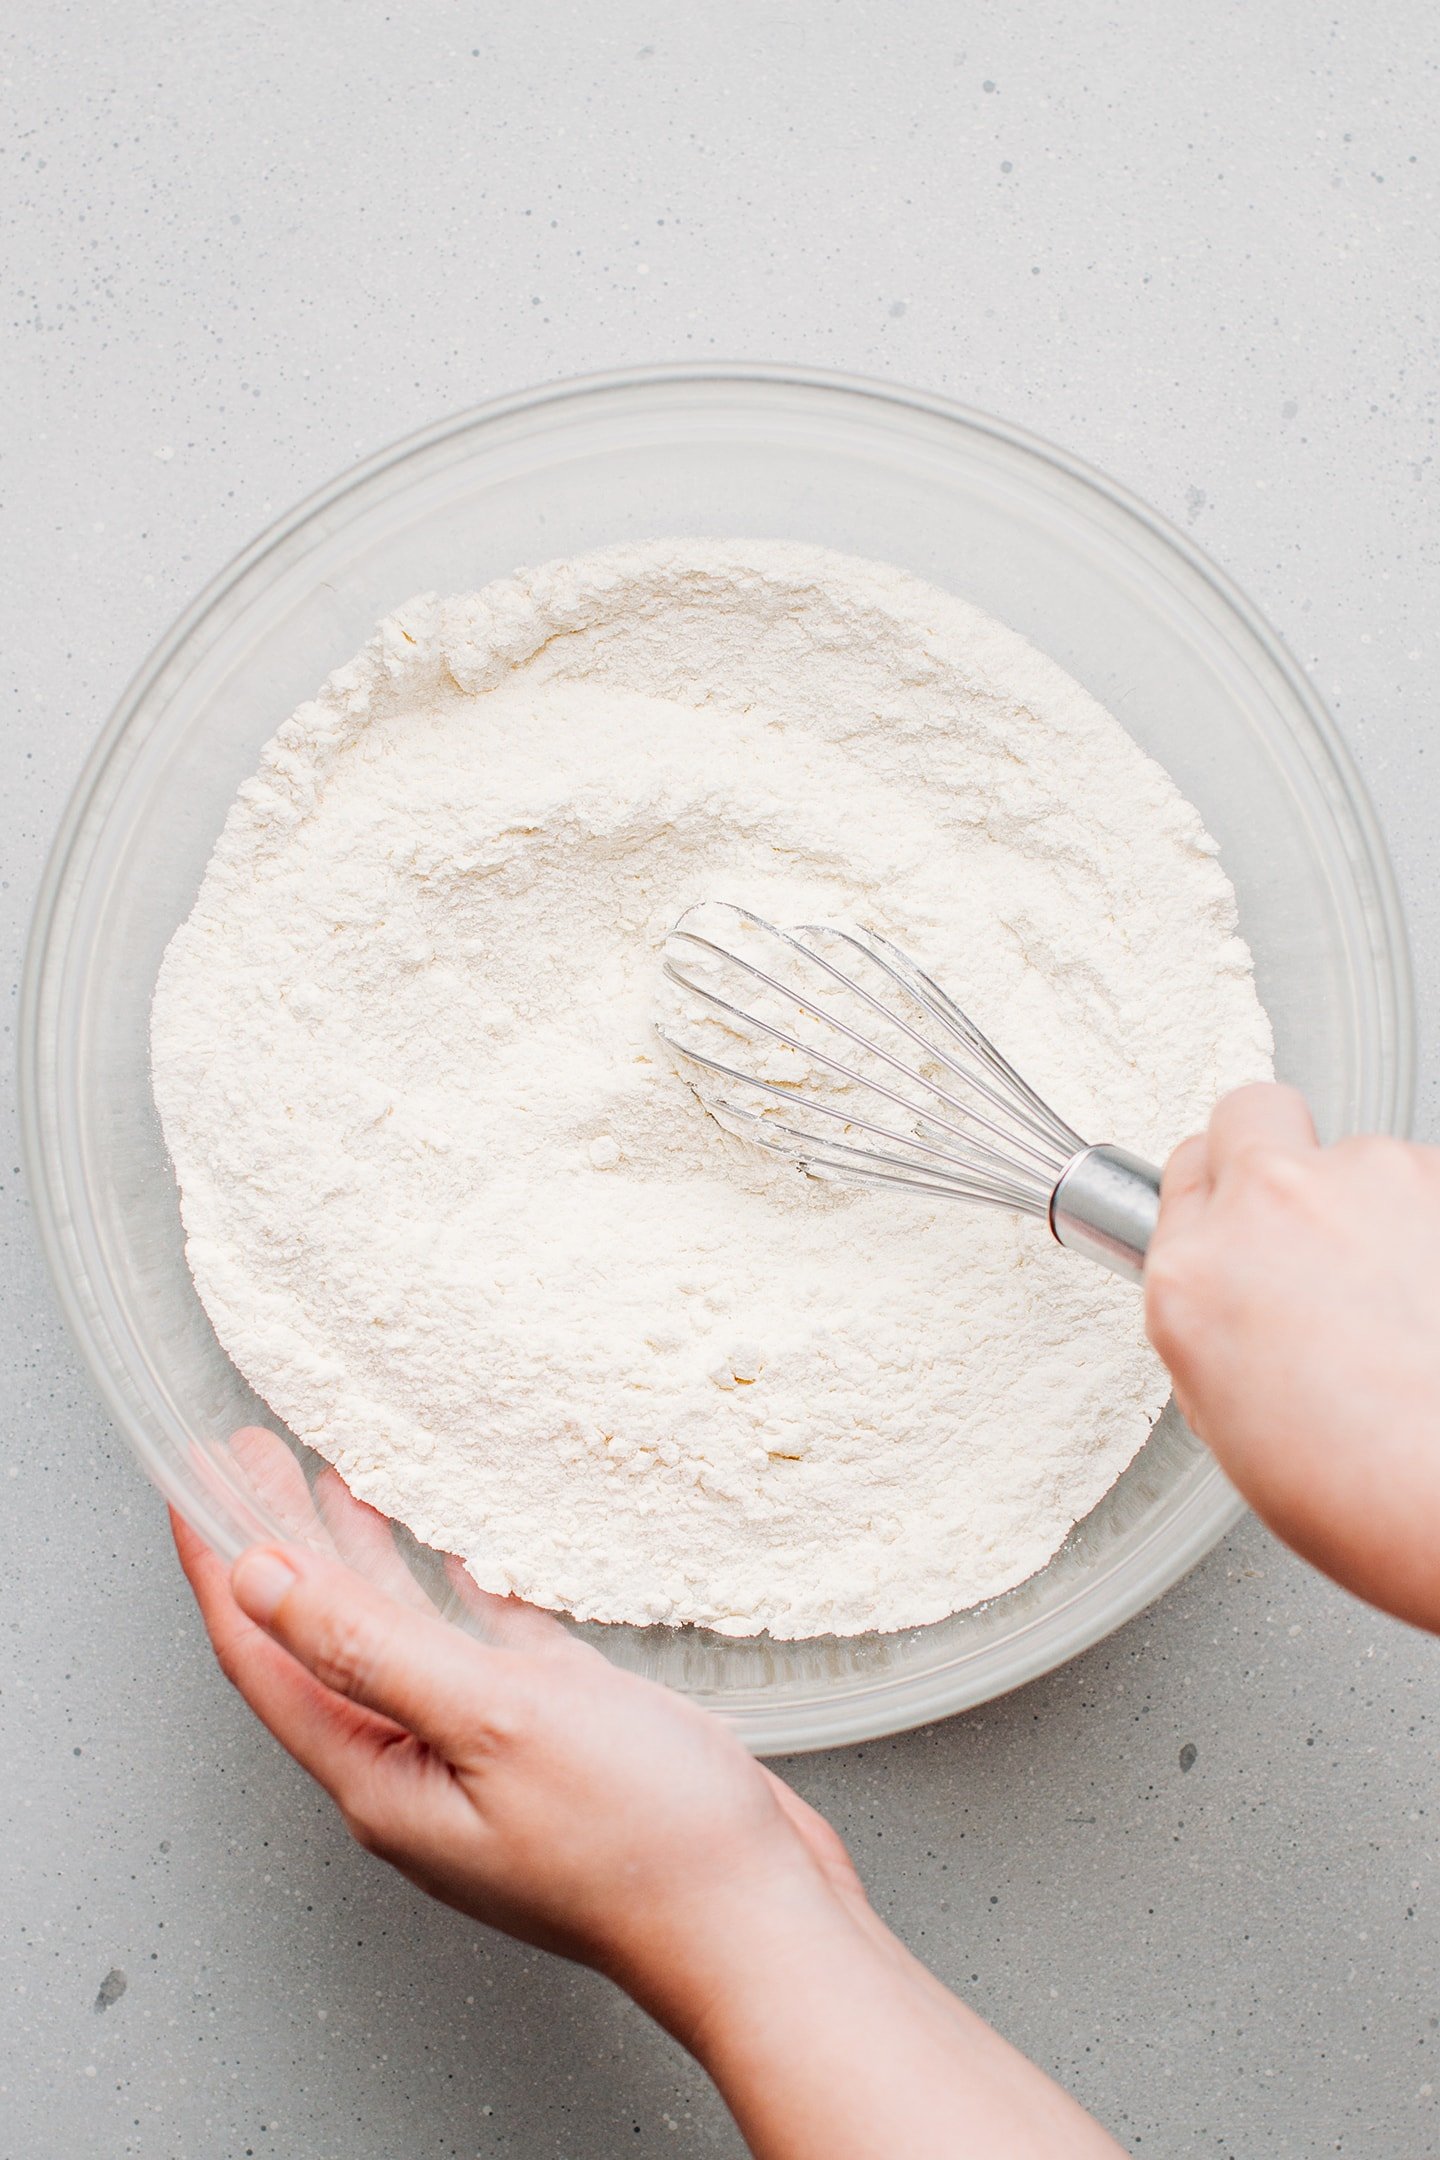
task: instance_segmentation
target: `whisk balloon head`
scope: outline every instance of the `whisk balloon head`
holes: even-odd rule
[[[730,1132],[795,1162],[813,1176],[910,1190],[1049,1217],[1057,1186],[1086,1145],[1026,1082],[934,980],[885,938],[872,931],[809,924],[783,929],[740,906],[709,901],[683,916],[666,939],[663,968],[671,988],[660,1036],[679,1059],[702,1105]]]

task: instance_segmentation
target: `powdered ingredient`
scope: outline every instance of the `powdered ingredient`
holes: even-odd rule
[[[411,600],[279,730],[233,808],[193,912],[165,954],[153,1011],[154,1090],[180,1185],[190,1268],[223,1346],[280,1417],[338,1467],[356,1493],[467,1563],[479,1584],[597,1620],[684,1622],[783,1637],[919,1625],[998,1593],[1039,1569],[1135,1454],[1168,1394],[1133,1292],[1056,1248],[1033,1222],[812,1183],[757,1156],[706,1118],[652,1036],[659,942],[683,909],[718,894],[779,920],[857,920],[890,935],[942,981],[1078,1130],[1162,1155],[1226,1087],[1270,1073],[1270,1033],[1214,845],[1173,784],[1083,690],[1011,631],[897,570],[794,544],[701,541],[620,548],[527,572],[468,596]]]

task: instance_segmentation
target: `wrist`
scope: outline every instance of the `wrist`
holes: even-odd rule
[[[674,1901],[660,1925],[646,1930],[644,1942],[603,1963],[608,1974],[683,2045],[722,2087],[722,2065],[747,2026],[778,2013],[781,2003],[812,1991],[824,1973],[873,1953],[872,1933],[892,1940],[863,1904],[854,1910],[809,1860],[771,1875]]]

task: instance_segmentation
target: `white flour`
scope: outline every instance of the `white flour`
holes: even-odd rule
[[[166,952],[153,1014],[154,1088],[182,1191],[190,1267],[222,1343],[256,1389],[366,1499],[467,1562],[479,1583],[586,1617],[796,1635],[918,1625],[1006,1589],[1039,1568],[1133,1457],[1168,1393],[1133,1292],[1055,1248],[1037,1224],[813,1184],[756,1157],[706,1119],[652,1037],[658,942],[682,909],[717,894],[783,920],[859,920],[891,935],[940,979],[1081,1132],[1162,1155],[1226,1087],[1270,1071],[1270,1034],[1213,845],[1173,785],[1086,693],[1010,631],[899,571],[784,543],[657,542],[551,565],[455,600],[412,600],[277,733],[233,809],[192,915]]]

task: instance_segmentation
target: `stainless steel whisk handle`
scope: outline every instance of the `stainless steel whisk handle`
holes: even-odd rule
[[[1049,1223],[1057,1240],[1128,1281],[1141,1281],[1145,1257],[1159,1214],[1160,1172],[1152,1164],[1120,1147],[1099,1144],[1081,1151],[1066,1167],[1051,1193]]]

